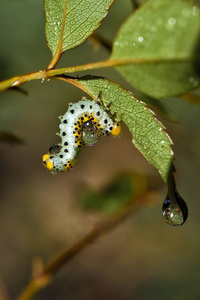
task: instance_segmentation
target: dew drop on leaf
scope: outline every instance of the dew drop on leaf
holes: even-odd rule
[[[168,183],[168,193],[166,198],[163,204],[162,209],[163,217],[165,221],[166,222],[170,225],[175,226],[179,226],[184,224],[188,216],[188,208],[186,203],[180,195],[177,190],[175,184],[174,177],[173,179],[173,174],[171,174],[171,178]]]
[[[172,26],[176,24],[176,19],[172,17],[168,19],[168,24]]]
[[[84,144],[84,145],[88,146],[92,146],[98,142],[100,138],[101,134],[99,130],[97,128],[91,121],[88,121],[84,123],[82,128],[83,132],[82,136],[82,140]]]
[[[175,189],[174,194],[175,195],[170,195],[168,194],[164,202],[162,207],[163,217],[166,222],[171,225],[176,226],[183,225],[187,218],[188,214],[188,210],[187,205],[183,199]]]

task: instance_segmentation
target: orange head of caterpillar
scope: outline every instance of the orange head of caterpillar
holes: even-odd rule
[[[122,133],[121,126],[119,122],[114,122],[113,127],[111,131],[111,134],[115,137],[120,137]]]

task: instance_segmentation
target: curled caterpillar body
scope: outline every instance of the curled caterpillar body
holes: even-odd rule
[[[60,116],[61,123],[59,127],[60,131],[59,135],[62,140],[60,144],[55,144],[51,146],[47,154],[43,155],[43,163],[46,168],[54,174],[65,171],[70,169],[74,166],[76,162],[81,148],[83,144],[92,145],[98,141],[101,135],[107,135],[111,134],[114,136],[121,136],[121,128],[120,123],[114,121],[107,111],[100,105],[100,102],[96,102],[92,100],[83,99],[76,103],[70,105],[67,112],[61,117]]]

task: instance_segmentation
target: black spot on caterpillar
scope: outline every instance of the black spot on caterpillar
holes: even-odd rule
[[[70,169],[74,166],[76,162],[81,148],[83,144],[90,146],[96,143],[99,139],[101,135],[107,135],[111,134],[114,136],[121,136],[121,128],[120,123],[114,121],[107,111],[103,107],[100,102],[86,99],[83,99],[78,102],[70,105],[68,111],[61,117],[60,132],[59,134],[62,140],[60,144],[55,144],[51,146],[47,154],[43,155],[43,164],[52,174],[56,174]]]

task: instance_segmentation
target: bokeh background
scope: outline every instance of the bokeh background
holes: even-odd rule
[[[15,145],[7,143],[0,143],[0,299],[14,299],[28,283],[31,276],[33,261],[39,258],[46,264],[60,251],[76,242],[92,229],[97,219],[101,221],[101,214],[83,210],[78,200],[85,186],[100,191],[119,174],[124,173],[142,174],[147,180],[152,182],[159,198],[141,209],[113,230],[89,246],[62,269],[55,277],[52,284],[38,294],[34,299],[41,300],[61,299],[78,300],[108,299],[113,300],[150,299],[191,299],[196,300],[200,299],[200,264],[199,213],[200,161],[199,157],[200,147],[200,111],[198,106],[177,98],[163,100],[162,104],[170,118],[156,110],[158,117],[165,125],[174,142],[176,174],[176,180],[179,192],[189,205],[189,218],[183,227],[170,227],[163,220],[161,214],[161,206],[166,194],[166,188],[159,175],[146,161],[133,145],[128,131],[124,125],[122,139],[104,138],[94,147],[85,147],[82,151],[79,161],[72,171],[53,177],[42,165],[42,156],[53,143],[59,142],[59,138],[54,134],[58,131],[59,121],[57,117],[67,111],[68,103],[80,100],[84,93],[73,86],[65,83],[51,80],[46,82],[34,81],[23,86],[28,95],[10,90],[0,95],[0,129],[13,133],[23,139],[24,145]],[[44,32],[45,21],[42,1],[28,0],[1,0],[0,17],[1,38],[0,43],[0,76],[1,80],[20,74],[36,71],[45,68],[51,59],[51,54],[46,44]],[[95,51],[91,43],[87,42],[79,47],[64,54],[57,67],[76,65],[107,59],[109,53],[101,47]],[[118,0],[112,7],[107,17],[98,31],[111,41],[120,25],[134,8],[130,0]],[[134,91],[113,69],[106,69],[93,72],[119,82],[125,87]],[[136,94],[144,101],[142,95]]]

